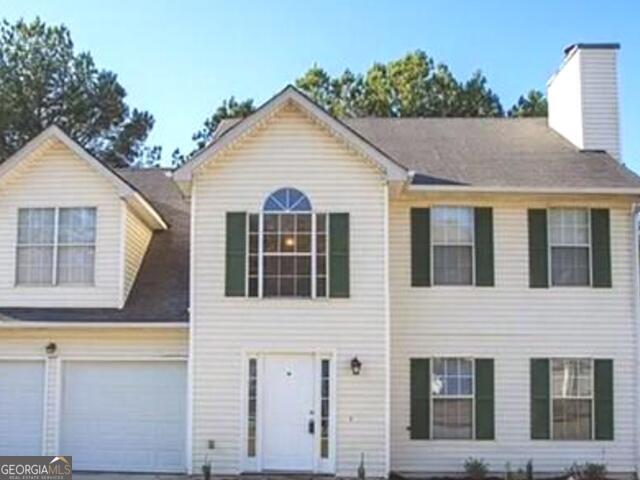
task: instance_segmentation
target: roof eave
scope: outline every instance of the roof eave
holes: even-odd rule
[[[544,194],[566,194],[631,195],[640,195],[640,187],[559,187],[495,186],[450,185],[407,185],[407,190],[411,192],[436,192],[440,193],[451,192],[485,193]]]

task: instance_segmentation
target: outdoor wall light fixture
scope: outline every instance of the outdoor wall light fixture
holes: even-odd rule
[[[361,371],[362,367],[362,364],[360,360],[359,360],[357,356],[352,359],[350,364],[352,373],[354,375],[359,375]]]
[[[46,345],[45,350],[48,355],[52,355],[56,353],[57,347],[56,343],[52,342],[51,342]]]

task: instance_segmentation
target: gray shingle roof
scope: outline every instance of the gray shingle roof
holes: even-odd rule
[[[182,196],[173,180],[162,170],[138,170],[120,169],[116,172],[129,182],[147,198],[169,224],[169,230],[155,232],[132,290],[123,309],[99,308],[0,308],[0,320],[53,321],[82,322],[184,322],[188,321],[189,253],[189,204]]]
[[[509,119],[467,118],[409,118],[401,119],[379,118],[346,119],[347,125],[376,145],[401,164],[417,173],[414,183],[457,184],[487,187],[576,188],[601,188],[640,187],[640,178],[606,153],[580,151],[548,127],[544,118]]]
[[[606,153],[598,151],[581,151],[547,126],[547,118],[388,118],[368,117],[344,119],[344,123],[401,165],[415,172],[414,184],[435,185],[464,185],[482,187],[551,188],[640,188],[640,177]],[[214,137],[214,141],[239,122],[240,118],[222,121]]]

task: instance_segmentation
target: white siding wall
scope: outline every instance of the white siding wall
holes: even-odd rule
[[[531,458],[536,471],[562,471],[575,461],[605,462],[611,471],[629,472],[634,470],[634,404],[635,372],[634,359],[633,264],[630,260],[633,243],[629,204],[577,203],[582,206],[611,206],[611,222],[613,289],[575,288],[528,289],[528,247],[527,208],[561,205],[553,200],[539,201],[514,198],[476,203],[469,199],[469,206],[494,206],[495,287],[410,287],[410,206],[429,206],[424,202],[393,201],[391,205],[390,221],[392,336],[392,469],[400,471],[460,471],[465,458],[472,456],[483,458],[490,463],[493,470],[503,471],[508,460],[515,470]],[[466,441],[410,440],[406,428],[409,424],[409,364],[411,357],[448,356],[481,356],[495,359],[495,393],[496,441]],[[614,359],[615,407],[615,441],[559,442],[530,440],[529,389],[529,362],[531,357],[588,356]]]
[[[294,352],[312,349],[333,350],[337,353],[337,474],[355,476],[361,451],[366,453],[368,474],[375,476],[386,474],[385,381],[387,360],[385,351],[384,256],[384,190],[382,178],[378,172],[297,111],[286,108],[256,133],[197,175],[194,182],[193,253],[194,302],[192,308],[194,387],[194,414],[193,429],[194,469],[198,469],[207,455],[217,473],[237,473],[241,468],[241,417],[246,407],[241,402],[243,349],[282,349]],[[283,186],[291,186],[306,192],[316,210],[322,212],[349,212],[351,221],[351,299],[296,300],[224,298],[225,212],[230,211],[258,212],[266,195]],[[355,354],[363,361],[363,373],[356,378],[350,373],[349,361]],[[207,451],[207,440],[215,440],[216,449]]]
[[[584,149],[599,149],[607,151],[615,158],[620,159],[620,142],[617,67],[617,49],[607,50],[585,50],[581,52],[582,58],[582,87],[584,134]]]
[[[126,217],[125,249],[124,253],[125,257],[124,270],[124,299],[123,303],[125,303],[131,289],[132,288],[150,242],[152,237],[153,232],[131,210],[129,207],[126,207]]]
[[[172,358],[185,358],[188,354],[188,333],[186,329],[160,329],[156,330],[126,329],[0,329],[0,358],[4,359],[32,357],[45,360],[47,382],[45,412],[46,416],[45,425],[44,452],[49,455],[60,454],[57,450],[57,433],[59,429],[59,421],[61,381],[61,364],[65,359],[80,358],[138,359],[163,357]],[[58,347],[56,357],[46,358],[44,348],[50,342],[55,342]]]
[[[0,273],[0,302],[2,306],[31,307],[119,307],[121,300],[121,228],[122,202],[118,197],[114,187],[81,159],[59,142],[54,142],[50,149],[21,165],[18,171],[0,185]],[[77,287],[15,286],[15,267],[18,209],[22,207],[97,207],[97,236],[95,278],[95,287]]]
[[[582,52],[578,51],[563,63],[559,70],[549,82],[547,90],[548,104],[548,125],[563,136],[578,148],[584,148],[583,135],[583,122],[580,56]]]

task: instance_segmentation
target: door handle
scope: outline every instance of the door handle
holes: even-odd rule
[[[315,430],[315,423],[314,419],[310,419],[308,423],[308,433],[310,434],[314,434]]]

